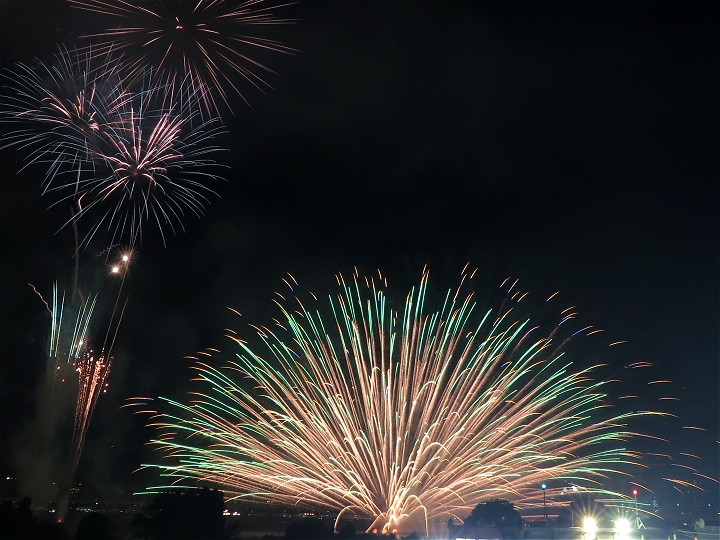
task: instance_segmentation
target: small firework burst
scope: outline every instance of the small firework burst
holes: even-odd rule
[[[68,186],[75,196],[79,196],[81,178],[95,169],[96,161],[93,156],[97,148],[102,145],[102,133],[110,117],[130,99],[116,70],[117,66],[109,54],[100,56],[89,50],[81,52],[61,48],[51,65],[38,61],[35,69],[19,63],[15,71],[6,71],[5,78],[4,106],[0,118],[4,122],[22,126],[3,134],[2,148],[13,146],[28,150],[27,165],[41,163],[47,166],[43,191],[47,193],[57,190],[66,191]]]
[[[24,124],[22,128],[10,132],[3,137],[4,147],[30,148],[28,164],[43,164],[47,166],[43,192],[55,198],[53,205],[68,201],[73,209],[72,216],[65,224],[75,226],[78,221],[94,221],[78,246],[83,247],[102,229],[109,233],[111,243],[127,240],[131,248],[142,237],[142,223],[148,219],[157,224],[164,241],[166,229],[182,229],[182,218],[188,213],[200,216],[214,191],[206,184],[219,178],[215,171],[216,162],[210,155],[223,149],[213,144],[214,138],[225,131],[218,117],[200,118],[197,103],[207,91],[197,84],[194,91],[171,91],[159,82],[154,71],[146,70],[143,77],[133,82],[140,90],[131,92],[118,74],[115,64],[105,62],[103,71],[96,69],[103,59],[87,53],[60,51],[53,66],[41,64],[37,71],[23,65],[9,75],[11,93],[2,114],[2,121]]]
[[[293,20],[274,17],[273,11],[284,5],[264,6],[262,0],[184,0],[169,2],[150,0],[139,2],[129,2],[122,0],[70,0],[72,6],[106,16],[113,21],[103,32],[86,36],[102,51],[117,49],[123,53],[122,63],[124,71],[135,72],[152,65],[158,70],[165,86],[172,91],[182,80],[182,88],[192,93],[203,87],[212,88],[212,92],[201,94],[203,111],[215,115],[218,111],[218,100],[231,109],[227,92],[231,91],[242,97],[238,77],[259,90],[268,86],[263,77],[272,71],[262,63],[253,59],[253,50],[292,53],[292,49],[279,42],[252,35],[253,31],[265,26],[291,23]]]
[[[177,227],[183,228],[182,220],[186,213],[201,216],[210,196],[216,194],[207,184],[221,177],[214,172],[220,165],[210,156],[223,150],[212,141],[225,131],[218,118],[199,120],[197,110],[191,109],[192,100],[167,104],[165,88],[151,85],[124,104],[105,127],[102,144],[93,155],[93,160],[103,164],[95,168],[95,174],[86,176],[82,182],[83,194],[78,200],[78,219],[91,212],[94,216],[94,225],[87,235],[85,242],[103,227],[111,233],[113,243],[121,241],[127,236],[131,247],[141,238],[143,221],[150,220],[156,224],[164,239],[164,230],[168,227],[175,233]]]

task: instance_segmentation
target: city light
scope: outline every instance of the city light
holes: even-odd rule
[[[591,540],[596,537],[597,529],[597,525],[596,520],[592,517],[585,517],[583,521],[583,531],[585,540]]]
[[[617,536],[621,538],[627,538],[631,530],[630,522],[626,519],[616,519],[614,526],[614,530]]]

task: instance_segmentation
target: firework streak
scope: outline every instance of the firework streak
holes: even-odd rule
[[[112,364],[113,356],[101,354],[96,356],[92,350],[88,350],[74,363],[78,376],[79,391],[77,397],[70,458],[68,469],[67,485],[69,490],[72,485],[79,461],[90,419],[100,395],[108,387],[106,382]]]
[[[51,318],[51,330],[49,346],[49,358],[53,360],[57,366],[64,355],[67,363],[73,364],[81,358],[82,352],[87,345],[87,336],[93,312],[97,299],[97,295],[91,295],[86,301],[82,302],[76,317],[72,333],[69,339],[63,333],[63,323],[65,311],[65,295],[60,296],[56,282],[53,287]],[[67,351],[64,350],[67,345]]]
[[[46,303],[33,285],[34,290],[45,304],[51,316],[51,325],[48,354],[54,374],[60,373],[64,366],[71,366],[77,375],[78,391],[75,407],[74,421],[66,483],[65,504],[74,480],[90,420],[101,393],[107,390],[107,380],[113,361],[112,351],[123,316],[126,302],[121,307],[120,303],[124,283],[132,257],[132,251],[123,251],[111,269],[111,273],[122,278],[100,353],[96,354],[90,346],[90,333],[92,317],[97,301],[97,294],[92,294],[85,298],[78,290],[79,304],[71,303],[66,307],[64,294],[60,295],[57,284],[54,284],[51,304]],[[74,324],[69,323],[74,314]],[[62,513],[68,508],[60,508]]]
[[[374,529],[405,534],[442,516],[465,517],[478,502],[501,496],[525,507],[541,504],[540,483],[550,480],[570,482],[584,490],[602,492],[608,476],[639,461],[640,454],[626,448],[626,440],[638,435],[626,426],[633,418],[661,413],[608,411],[603,381],[590,378],[600,367],[575,365],[562,350],[559,328],[545,336],[528,321],[513,321],[510,310],[484,312],[461,287],[448,293],[440,310],[426,308],[427,274],[407,296],[404,308],[395,312],[380,282],[356,274],[350,283],[338,277],[343,292],[329,302],[328,311],[310,307],[298,298],[296,307],[284,307],[276,330],[255,326],[262,345],[255,347],[231,334],[240,352],[222,370],[202,361],[194,367],[205,391],[194,393],[188,404],[160,397],[161,411],[151,411],[159,436],[151,443],[166,453],[164,463],[152,465],[176,487],[189,478],[212,483],[242,499],[333,510],[343,513],[370,518]],[[150,488],[151,493],[167,489],[168,485]]]
[[[89,347],[89,329],[98,295],[91,295],[86,301],[81,301],[71,333],[66,332],[67,323],[63,324],[64,320],[70,317],[68,313],[71,309],[65,306],[65,296],[59,294],[57,284],[53,285],[51,317],[51,329],[49,345],[49,358],[53,361],[52,370],[59,371],[63,364],[72,366],[77,375],[78,388],[67,478],[67,489],[71,488],[83,446],[90,418],[100,395],[107,385],[106,380],[112,364],[112,357],[106,358],[103,353],[97,358]]]

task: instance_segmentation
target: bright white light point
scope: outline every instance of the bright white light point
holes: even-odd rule
[[[112,270],[113,273],[118,273],[119,271],[119,267],[113,267]]]
[[[123,255],[122,260],[124,261],[128,261],[129,259],[128,255]]]
[[[583,521],[583,531],[586,536],[586,540],[594,539],[597,531],[597,526],[595,518],[590,517],[585,517]]]
[[[617,535],[621,537],[625,537],[629,534],[631,529],[629,521],[626,519],[617,519],[615,521],[614,528]]]

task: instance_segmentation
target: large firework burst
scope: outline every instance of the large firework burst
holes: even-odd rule
[[[476,503],[501,496],[522,505],[538,504],[542,481],[571,482],[582,490],[601,491],[608,476],[638,462],[640,455],[626,448],[625,441],[635,435],[627,425],[634,416],[649,414],[608,410],[604,381],[591,378],[599,366],[573,362],[563,351],[567,341],[559,327],[547,335],[528,321],[512,319],[513,309],[481,312],[471,292],[450,291],[437,311],[426,306],[427,274],[408,295],[403,309],[396,311],[380,282],[356,275],[350,284],[339,275],[342,292],[329,302],[329,312],[300,301],[292,308],[278,301],[283,313],[276,330],[257,326],[260,349],[233,334],[240,352],[223,370],[202,361],[195,368],[205,390],[194,394],[189,404],[161,398],[162,408],[152,423],[161,433],[152,443],[165,452],[166,462],[154,465],[175,484],[189,478],[211,483],[244,499],[332,509],[370,519],[370,529],[404,533],[421,529],[440,516],[465,517]],[[574,333],[586,335],[598,331],[588,327]],[[560,325],[573,317],[566,313]]]
[[[179,0],[175,1],[149,0],[138,2],[119,0],[70,0],[71,5],[112,18],[112,25],[101,33],[86,36],[97,42],[100,51],[117,49],[123,52],[122,64],[125,71],[132,72],[152,65],[161,73],[166,87],[171,88],[183,81],[189,81],[189,85],[182,86],[192,93],[202,86],[213,88],[212,93],[202,93],[203,110],[212,113],[219,111],[216,97],[230,108],[228,89],[243,97],[234,73],[258,89],[268,86],[262,76],[273,71],[251,57],[253,49],[289,53],[293,50],[279,42],[248,34],[254,29],[267,25],[285,24],[293,21],[275,17],[271,11],[283,5],[264,6],[262,0]]]

